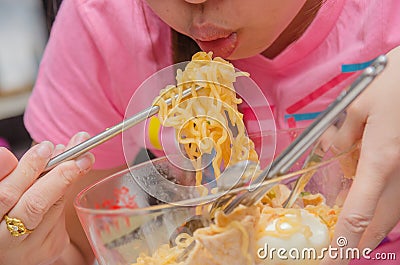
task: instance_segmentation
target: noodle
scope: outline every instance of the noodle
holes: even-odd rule
[[[214,241],[214,245],[219,245],[221,249],[225,249],[227,242],[239,242],[238,247],[235,251],[243,259],[243,265],[253,265],[256,258],[253,244],[266,235],[277,238],[289,238],[296,234],[303,234],[304,238],[308,239],[312,236],[313,232],[310,226],[301,223],[302,218],[299,209],[295,209],[273,208],[266,204],[261,203],[257,205],[249,207],[239,206],[233,213],[226,215],[221,211],[217,212],[215,216],[215,223],[207,227],[196,230],[193,236],[184,233],[179,235],[176,239],[176,246],[163,245],[151,256],[142,254],[133,265],[201,265],[202,263],[195,259],[208,251],[213,251],[213,257],[217,260],[223,259],[227,254],[224,252],[209,248],[204,245],[204,237],[210,241]],[[332,208],[327,205],[324,202],[317,205],[308,205],[303,209],[319,218],[327,226],[330,238],[332,239],[335,226],[340,209],[336,205]],[[195,249],[191,250],[191,254],[189,260],[178,262],[178,258],[193,241],[196,241]],[[266,231],[264,228],[271,224],[275,219],[275,231]],[[282,228],[283,223],[289,224],[291,228]],[[246,218],[250,217],[253,221],[251,226]]]
[[[258,162],[258,156],[254,149],[254,144],[246,135],[243,120],[243,116],[238,110],[238,105],[242,102],[236,96],[233,86],[236,77],[248,74],[241,72],[235,72],[233,65],[220,58],[212,59],[212,53],[199,52],[193,56],[192,60],[186,67],[184,71],[178,69],[176,78],[177,86],[167,86],[156,100],[154,104],[160,107],[158,116],[163,126],[172,127],[176,129],[176,138],[196,170],[196,185],[201,187],[202,179],[201,163],[202,154],[216,152],[212,164],[217,179],[220,175],[220,170],[243,160],[252,160]],[[224,257],[229,256],[224,248],[228,245],[237,243],[236,247],[241,256],[234,261],[244,264],[254,264],[255,257],[254,244],[260,238],[267,235],[277,237],[289,237],[296,233],[302,233],[306,239],[312,236],[310,227],[301,223],[302,216],[298,209],[283,209],[282,205],[288,198],[290,191],[285,185],[277,185],[264,197],[258,205],[249,207],[239,206],[231,214],[226,215],[221,211],[216,212],[214,223],[207,227],[196,230],[193,236],[183,233],[178,235],[175,241],[176,246],[162,245],[150,256],[142,253],[133,265],[194,265],[203,264],[201,260],[205,257],[216,260],[221,265]],[[327,226],[331,235],[337,220],[339,212],[339,207],[331,208],[325,204],[324,198],[318,195],[303,196],[305,210],[321,219]],[[186,262],[178,262],[178,258],[193,241],[197,241]],[[191,98],[182,100],[182,91],[191,88]],[[272,220],[276,220],[274,231],[266,231],[265,228]],[[164,100],[172,97],[172,102],[169,107]],[[283,228],[283,223],[289,224],[291,229]],[[232,126],[236,130],[235,136],[232,130]],[[212,242],[207,249],[206,243]],[[287,218],[288,214],[295,218]],[[238,238],[230,238],[234,234]],[[198,86],[204,87],[197,91]]]
[[[254,148],[254,144],[246,135],[245,127],[242,120],[243,116],[238,110],[238,105],[243,101],[237,98],[233,85],[237,77],[248,74],[241,72],[236,72],[232,64],[220,58],[212,59],[212,53],[199,52],[194,55],[191,62],[189,62],[184,71],[179,69],[176,76],[177,86],[167,86],[153,104],[160,106],[158,117],[164,127],[174,127],[176,131],[176,140],[182,145],[185,152],[196,170],[196,185],[200,186],[202,181],[201,166],[202,153],[212,154],[215,150],[215,156],[212,162],[214,172],[216,179],[220,176],[222,168],[236,163],[243,160],[249,160],[258,161],[258,156]],[[182,100],[182,91],[192,88],[191,98]],[[172,103],[169,107],[164,101],[172,97]],[[237,134],[233,135],[231,127],[237,129]],[[195,87],[203,87],[197,91]],[[173,98],[178,95],[177,99]]]

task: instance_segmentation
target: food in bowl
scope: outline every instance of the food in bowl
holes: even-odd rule
[[[167,244],[162,246],[151,255],[142,253],[134,265],[226,265],[283,264],[291,264],[295,258],[300,258],[300,253],[305,249],[311,249],[315,250],[310,260],[303,260],[307,265],[319,262],[318,257],[323,249],[329,245],[340,209],[338,206],[330,207],[325,203],[324,197],[320,194],[309,194],[303,193],[293,208],[286,209],[281,206],[287,199],[290,192],[287,186],[279,184],[272,189],[258,204],[250,207],[239,206],[231,213],[227,215],[220,211],[216,213],[214,221],[210,226],[197,229],[192,236],[185,233],[179,235],[176,239],[176,246],[172,247]],[[297,257],[293,257],[286,260],[281,259],[268,253],[271,248],[276,249],[297,250]],[[187,258],[181,260],[185,253]]]
[[[186,199],[186,194],[165,194],[171,197],[163,201],[174,202],[181,207],[175,205],[153,206],[149,202],[149,196],[138,185],[138,179],[149,179],[152,186],[162,189],[158,178],[151,179],[154,172],[161,168],[167,169],[165,179],[175,179],[177,183],[184,183],[188,176],[186,171],[173,169],[166,157],[140,165],[110,177],[90,187],[79,195],[76,203],[79,216],[100,264],[161,265],[204,265],[287,264],[292,260],[281,260],[271,256],[266,246],[270,248],[292,247],[297,249],[313,247],[317,252],[328,245],[333,233],[340,207],[326,201],[331,194],[326,190],[320,194],[318,189],[309,194],[304,193],[292,208],[285,210],[282,206],[288,197],[290,190],[286,185],[277,185],[257,204],[250,207],[239,206],[231,214],[226,214],[222,211],[217,211],[211,224],[196,230],[193,234],[181,233],[176,237],[174,244],[169,243],[170,235],[189,218],[199,213],[198,208],[209,210],[210,204],[196,206],[181,204],[175,197]],[[240,103],[231,87],[237,74],[232,66],[224,60],[218,61],[220,67],[209,67],[212,54],[198,53],[189,65],[189,72],[178,72],[178,83],[187,86],[168,87],[154,103],[160,106],[159,117],[165,126],[177,127],[177,140],[182,146],[196,171],[188,177],[196,180],[195,187],[203,188],[205,197],[211,189],[203,187],[203,170],[201,161],[205,153],[216,153],[211,165],[217,181],[221,170],[243,160],[259,161],[253,142],[245,135],[242,119],[236,105]],[[121,198],[114,200],[118,207],[107,208],[93,202],[104,199],[111,188],[125,189],[125,194],[134,200],[135,209],[121,206]],[[193,91],[193,100],[175,100],[170,108],[166,106],[164,97],[170,97],[191,86],[195,90],[197,77],[202,81],[199,85],[204,85],[204,79],[211,81],[206,83],[205,89],[198,93]],[[222,81],[223,86],[217,86],[215,81]],[[225,104],[228,99],[227,110],[220,107]],[[236,127],[236,134],[232,132],[232,125]],[[311,260],[303,261],[307,264],[311,264]],[[330,177],[340,179],[336,174]],[[335,198],[338,190],[332,192]],[[208,115],[215,119],[207,119]],[[321,188],[321,183],[316,187]]]
[[[325,206],[323,196],[318,194],[303,196],[305,204],[303,208],[299,206],[286,210],[282,206],[291,192],[285,185],[278,185],[266,195],[260,203],[251,207],[240,206],[231,213],[227,215],[222,211],[217,212],[211,225],[197,230],[191,235],[184,233],[178,235],[175,246],[164,245],[151,255],[142,254],[134,264],[183,264],[187,265],[224,264],[264,264],[267,260],[257,259],[257,250],[269,245],[280,248],[286,246],[290,246],[299,248],[312,247],[319,251],[329,243],[331,231],[334,225],[331,217],[336,218],[338,211]],[[196,167],[196,185],[201,186],[201,170],[198,170],[204,152],[211,153],[213,148],[217,153],[213,161],[215,176],[218,180],[222,164],[228,166],[244,160],[258,161],[258,156],[254,149],[254,143],[246,136],[242,118],[237,106],[241,101],[237,98],[232,86],[236,76],[244,74],[235,72],[234,67],[221,58],[212,59],[211,54],[201,52],[194,55],[192,60],[186,67],[184,71],[178,70],[177,75],[178,86],[170,86],[161,92],[161,96],[156,101],[160,108],[159,117],[164,126],[173,126],[176,130],[176,136],[179,143],[183,144],[186,154]],[[182,101],[176,100],[169,108],[165,102],[165,98],[172,98],[189,87],[193,88],[192,98]],[[229,120],[239,129],[235,140],[228,136],[232,134],[229,124]],[[195,87],[200,85],[205,87],[196,93]],[[182,262],[182,255],[189,251],[188,257]],[[197,80],[207,80],[207,82],[198,83]]]
[[[307,225],[313,233],[323,231],[321,238],[326,238],[326,231],[320,224],[317,232],[311,219],[325,225],[331,239],[337,219],[346,194],[351,186],[352,179],[344,177],[340,161],[352,155],[353,150],[332,157],[310,169],[317,170],[292,209],[284,210],[282,204],[292,184],[291,180],[305,171],[296,171],[273,180],[283,185],[278,185],[253,208],[249,209],[241,207],[234,212],[237,224],[243,220],[249,230],[249,244],[245,249],[239,240],[243,241],[240,233],[229,221],[235,217],[218,213],[214,224],[200,229],[192,235],[181,234],[177,244],[171,244],[171,237],[180,226],[197,215],[198,207],[186,202],[192,198],[190,192],[186,194],[167,193],[168,199],[177,203],[154,205],[155,200],[138,185],[136,178],[149,178],[159,170],[166,172],[167,178],[178,181],[195,176],[195,172],[190,173],[176,168],[164,157],[137,165],[108,177],[83,190],[76,199],[75,204],[79,218],[100,265],[113,264],[129,265],[136,264],[170,264],[189,264],[189,259],[178,260],[179,255],[189,256],[194,248],[188,246],[197,238],[220,238],[215,236],[228,231],[224,227],[230,226],[231,232],[235,232],[240,240],[230,239],[218,244],[223,246],[225,253],[236,253],[244,257],[252,257],[255,264],[289,264],[292,259],[286,260],[279,259],[275,250],[272,261],[270,253],[274,240],[297,241],[292,237],[280,232],[278,238],[272,231],[276,228],[286,228],[285,222],[278,220],[283,215],[289,215],[286,221],[293,224],[293,220],[307,220],[295,228],[306,236],[303,242],[308,243]],[[212,201],[204,200],[202,206],[204,215],[206,216]],[[298,264],[311,264],[318,261],[306,259],[293,260]],[[268,257],[263,251],[268,242]],[[241,255],[246,248],[249,255]],[[217,261],[226,257],[218,256]],[[153,184],[159,186],[158,179]],[[268,221],[270,231],[266,231]],[[305,210],[312,215],[305,215]],[[252,213],[248,218],[246,213]],[[274,225],[273,219],[278,219]],[[231,252],[227,249],[232,246]]]

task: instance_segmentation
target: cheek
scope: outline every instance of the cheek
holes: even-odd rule
[[[269,1],[268,7],[269,11],[269,18],[284,24],[289,24],[293,19],[300,11],[307,1],[308,0],[295,0],[297,1],[289,0],[276,0],[272,1]],[[268,19],[267,17],[264,18]]]
[[[239,59],[245,57],[250,57],[262,52],[271,46],[272,44],[287,27],[300,11],[306,1],[307,0],[279,0],[267,1],[269,4],[265,4],[266,0],[261,0],[264,2],[265,8],[254,9],[246,13],[253,14],[248,16],[246,26],[241,29],[240,35],[239,46],[235,53],[233,54],[231,59]]]
[[[180,32],[185,31],[185,21],[187,20],[185,16],[188,12],[184,1],[180,0],[145,0],[154,13],[162,20],[171,27],[176,30]]]
[[[269,3],[262,16],[262,11],[259,13],[258,20],[255,26],[259,31],[262,31],[258,33],[264,36],[271,35],[270,38],[277,38],[279,34],[281,34],[299,13],[307,0],[295,0],[297,1],[289,0],[275,0],[267,2]]]

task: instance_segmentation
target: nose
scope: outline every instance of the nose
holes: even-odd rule
[[[193,4],[200,4],[205,2],[208,0],[184,0],[187,2]]]

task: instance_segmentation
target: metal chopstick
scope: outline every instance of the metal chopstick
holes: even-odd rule
[[[313,143],[317,141],[322,134],[336,121],[338,117],[368,86],[383,70],[386,67],[387,59],[385,55],[381,55],[376,58],[372,64],[364,70],[362,74],[355,80],[348,90],[342,92],[333,103],[331,103],[325,111],[319,115],[315,121],[303,131],[301,135],[292,142],[277,158],[270,166],[263,170],[253,183],[254,184],[259,184],[266,180],[282,175],[287,172],[290,168],[305,152]],[[268,192],[271,187],[267,185],[258,189],[249,189],[249,191],[236,197],[225,209],[225,213],[229,213],[240,204],[250,205],[256,202],[264,196]]]
[[[159,110],[158,106],[154,105],[143,110],[137,113],[120,123],[110,128],[69,149],[51,159],[48,163],[44,171],[45,173],[61,163],[66,161],[71,160],[87,152],[97,146],[105,142],[121,133],[126,130],[134,126],[148,118],[156,114]],[[187,98],[191,93],[193,89],[190,88],[183,91],[182,98]],[[170,98],[165,101],[168,106],[172,103],[172,98]],[[197,91],[203,87],[198,86],[194,89]],[[176,100],[180,95],[175,95]]]

